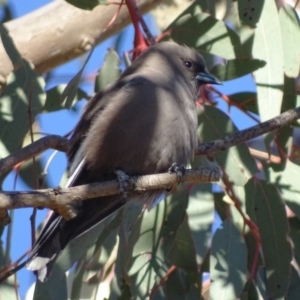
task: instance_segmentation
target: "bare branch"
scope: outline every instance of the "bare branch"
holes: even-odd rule
[[[55,210],[68,220],[73,218],[76,216],[76,212],[70,205],[75,203],[75,202],[93,198],[119,194],[119,182],[116,180],[112,181],[91,184],[61,189],[47,189],[25,192],[10,192],[0,193],[0,209],[12,209],[28,207],[43,207]],[[176,174],[163,173],[152,175],[130,177],[129,182],[128,191],[131,191],[141,193],[147,190],[159,189],[172,187],[178,183]],[[200,182],[204,183],[220,181],[221,173],[218,167],[202,167],[198,169],[187,170],[183,176],[181,182]]]
[[[236,132],[228,135],[222,139],[215,140],[211,142],[202,143],[198,145],[198,148],[195,155],[211,155],[215,153],[243,143],[252,139],[290,124],[299,118],[300,118],[300,107],[289,110],[285,112],[274,118],[267,121],[251,127],[247,129]]]
[[[65,152],[68,150],[69,144],[69,140],[60,136],[56,135],[49,135],[38,140],[34,142],[6,157],[0,160],[0,175],[10,170],[16,165],[33,157],[38,155],[44,151],[50,148]]]
[[[41,73],[47,72],[55,67],[73,59],[88,51],[94,46],[117,33],[123,28],[131,22],[127,7],[123,5],[118,16],[111,26],[106,28],[118,9],[118,5],[101,5],[96,7],[91,11],[78,9],[64,1],[54,1],[37,10],[20,18],[10,21],[4,24],[14,42],[16,47],[21,55],[35,66],[37,71]],[[13,66],[1,42],[0,43],[0,55],[1,59],[0,72],[0,85],[5,83],[7,75],[13,70]],[[136,2],[142,13],[146,13],[163,0],[140,0]],[[23,33],[26,29],[26,34]]]

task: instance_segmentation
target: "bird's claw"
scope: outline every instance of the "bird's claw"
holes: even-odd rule
[[[128,187],[130,184],[130,178],[126,173],[121,170],[117,170],[114,172],[117,176],[117,179],[119,183],[119,193],[122,194],[123,198],[126,199],[128,195],[127,191]]]
[[[177,163],[173,163],[169,169],[168,172],[171,173],[176,173],[177,177],[177,180],[178,184],[181,182],[182,178],[185,173],[186,169],[185,166],[181,165],[182,166],[178,166]]]

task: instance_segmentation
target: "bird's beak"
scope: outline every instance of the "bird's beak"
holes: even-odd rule
[[[213,84],[219,84],[221,85],[222,83],[218,78],[211,74],[207,72],[200,72],[196,75],[195,79],[201,82],[201,83],[208,84],[208,83]]]

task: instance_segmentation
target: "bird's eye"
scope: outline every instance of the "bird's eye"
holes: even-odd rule
[[[192,68],[193,64],[192,62],[187,60],[188,61],[184,61],[185,64],[187,68]]]

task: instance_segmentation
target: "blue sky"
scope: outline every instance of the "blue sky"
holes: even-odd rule
[[[15,211],[14,217],[16,221],[14,221],[11,257],[12,261],[18,259],[24,252],[30,248],[30,224],[29,219],[32,209],[21,209]],[[39,116],[39,122],[43,132],[63,135],[70,131],[76,123],[79,117],[78,113],[65,110],[57,113],[51,113]],[[80,68],[83,61],[81,57],[58,68],[54,72],[55,78],[47,88],[60,83],[67,83]],[[115,38],[111,38],[98,47],[91,58],[85,69],[84,75],[96,73],[101,66],[107,49],[113,46]],[[59,185],[62,175],[66,167],[66,159],[64,153],[58,153],[55,157],[51,164],[48,175],[48,181],[53,188]],[[32,11],[50,2],[46,0],[25,1],[23,0],[10,0],[9,3],[13,11],[14,17],[19,17]],[[224,83],[225,84],[217,87],[222,93],[231,94],[243,90],[254,91],[254,85],[250,76],[248,76],[240,79]],[[35,279],[32,273],[23,269],[18,274],[18,280],[20,284],[20,290],[21,299],[24,299],[25,294],[29,286]],[[239,129],[244,129],[254,124],[254,122],[236,109],[232,108],[231,113]],[[131,25],[125,32],[121,51],[127,51],[132,48],[133,34],[133,30]],[[5,181],[3,186],[5,190],[13,190],[13,184],[14,174],[10,174]],[[82,87],[91,95],[94,87],[91,82],[83,82]],[[46,210],[38,210],[37,225],[45,218]],[[18,179],[17,186],[17,190],[28,190],[28,188]],[[43,156],[43,161],[46,162],[53,151],[47,150]],[[155,26],[150,16],[146,18],[150,25],[151,30],[155,32]],[[227,112],[227,105],[220,101],[219,107]],[[83,100],[77,106],[81,109],[84,104]],[[2,238],[5,242],[6,234],[5,233]]]

